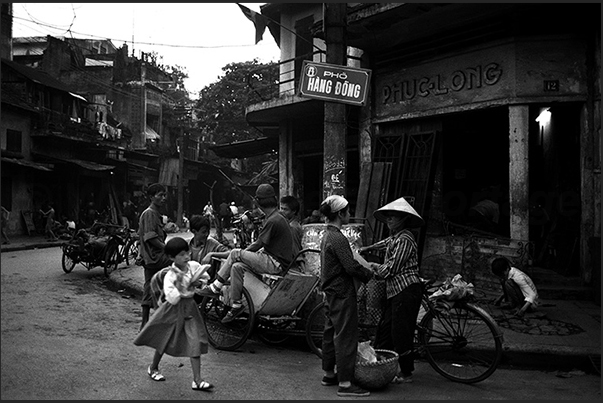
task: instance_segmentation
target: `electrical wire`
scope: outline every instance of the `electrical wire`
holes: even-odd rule
[[[112,41],[142,45],[157,46],[177,48],[200,49],[210,49],[231,48],[235,48],[255,46],[254,44],[232,45],[184,45],[166,44],[149,42],[145,42],[135,41],[113,38],[107,38],[100,36],[73,31],[69,29],[70,32],[81,35],[87,36],[98,39],[107,39]],[[17,19],[28,22],[33,22],[34,24],[62,31],[63,29],[56,26],[27,19],[19,17],[13,16],[13,19]]]

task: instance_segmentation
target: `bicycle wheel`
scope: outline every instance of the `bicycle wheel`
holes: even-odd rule
[[[134,263],[135,262],[139,252],[139,247],[138,240],[134,239],[130,239],[127,244],[125,248],[125,254],[124,254],[126,261],[126,263],[129,267],[129,265]]]
[[[107,248],[104,259],[104,272],[106,277],[109,277],[110,273],[116,269],[120,261],[120,257],[119,246],[117,243],[110,243]]]
[[[322,358],[322,342],[324,329],[326,321],[326,310],[325,303],[321,302],[312,310],[308,317],[306,324],[306,341],[312,352],[316,354],[320,358]]]
[[[75,248],[74,246],[70,245],[66,245],[63,247],[62,262],[62,267],[64,271],[64,272],[69,273],[72,271],[76,263],[74,260],[72,260],[70,256],[73,252]]]
[[[279,345],[290,339],[290,335],[281,333],[295,328],[295,322],[290,320],[274,320],[262,322],[261,317],[257,326],[256,335],[259,340],[268,345]]]
[[[419,343],[422,348],[429,363],[435,370],[449,380],[468,384],[482,381],[490,376],[496,369],[502,355],[502,335],[495,321],[481,308],[469,303],[457,303],[451,308],[435,308],[429,309],[421,321],[418,330]]]
[[[234,351],[243,345],[253,331],[255,319],[255,311],[251,297],[247,290],[243,287],[243,296],[242,301],[245,308],[244,312],[229,323],[225,324],[221,322],[225,315],[231,308],[223,303],[222,298],[204,297],[199,307],[204,320],[209,343],[214,347],[221,350]]]

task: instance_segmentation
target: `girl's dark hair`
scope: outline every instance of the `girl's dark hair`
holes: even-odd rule
[[[162,192],[166,192],[166,188],[162,185],[158,183],[154,183],[150,185],[149,186],[146,192],[149,197],[155,196],[158,193]]]
[[[169,240],[164,247],[164,251],[166,255],[173,258],[181,252],[190,250],[189,245],[187,241],[180,237],[174,237]]]
[[[349,208],[349,204],[344,208],[334,213],[331,212],[331,206],[327,203],[322,203],[319,209],[320,213],[327,218],[328,221],[334,221],[337,216],[338,213],[345,213]]]
[[[206,227],[210,230],[210,222],[205,216],[199,215],[193,215],[190,219],[190,229],[193,230],[199,231],[202,227]]]
[[[500,277],[504,275],[505,270],[511,267],[509,262],[506,258],[500,257],[495,259],[494,259],[491,264],[491,269],[493,274]]]

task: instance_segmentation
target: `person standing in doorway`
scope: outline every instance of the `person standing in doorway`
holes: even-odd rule
[[[374,346],[378,349],[395,350],[398,354],[399,371],[391,383],[412,383],[412,374],[414,370],[414,358],[412,352],[415,327],[420,307],[422,295],[422,287],[419,275],[418,256],[418,248],[414,236],[408,228],[415,228],[424,225],[424,221],[404,198],[400,198],[376,210],[373,214],[376,219],[386,224],[390,232],[389,237],[377,243],[360,249],[361,253],[367,250],[385,250],[385,255],[383,263],[370,263],[377,278],[385,280],[386,296],[386,302],[384,311],[378,327]]]
[[[349,242],[341,230],[342,225],[347,224],[350,217],[348,201],[344,197],[337,195],[333,195],[326,198],[320,206],[320,211],[326,218],[327,227],[321,242],[321,288],[325,295],[326,319],[323,336],[322,347],[322,368],[324,372],[324,376],[321,382],[322,386],[332,386],[339,385],[337,395],[341,397],[360,397],[369,396],[370,392],[353,383],[359,336],[358,319],[357,294],[356,281],[367,283],[373,276],[372,271],[364,267],[355,260]]]

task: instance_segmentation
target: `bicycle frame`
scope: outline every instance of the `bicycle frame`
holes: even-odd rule
[[[483,309],[468,298],[456,301],[431,300],[429,296],[434,289],[429,287],[427,282],[424,287],[422,306],[426,312],[416,325],[415,341],[414,356],[426,358],[430,365],[439,373],[450,380],[463,383],[474,383],[482,381],[490,376],[496,369],[500,361],[502,354],[503,335],[493,318]]]

